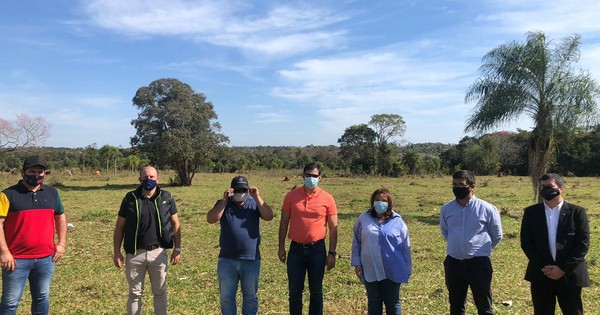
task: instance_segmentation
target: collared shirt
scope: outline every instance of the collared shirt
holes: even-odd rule
[[[54,253],[55,216],[64,215],[64,208],[58,190],[43,183],[37,191],[30,191],[21,180],[18,183],[0,192],[0,217],[4,217],[4,236],[10,252],[14,258],[23,259],[30,259],[46,257]]]
[[[282,210],[290,214],[290,226],[288,236],[291,240],[300,243],[309,243],[318,241],[326,237],[327,221],[329,216],[337,216],[337,207],[334,198],[328,193],[319,187],[316,187],[313,194],[307,194],[302,186],[287,193],[283,201]]]
[[[498,211],[495,206],[474,196],[467,203],[465,207],[460,205],[457,200],[453,200],[442,206],[440,216],[440,226],[442,235],[447,242],[447,254],[453,258],[461,260],[481,256],[489,256],[493,248],[499,243],[502,238],[502,229],[500,216]]]
[[[392,216],[380,224],[379,219],[372,217],[369,210],[361,214],[355,223],[354,228],[354,235],[352,246],[351,265],[356,266],[362,266],[364,280],[368,282],[380,281],[388,279],[396,283],[407,283],[409,278],[412,273],[412,263],[409,236],[407,226],[398,213],[392,211]]]
[[[561,201],[556,207],[550,208],[544,201],[544,204],[548,234],[549,248],[553,259],[556,259],[556,240],[558,224],[560,216],[560,210],[562,206],[564,201]]]

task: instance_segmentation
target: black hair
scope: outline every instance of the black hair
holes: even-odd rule
[[[313,170],[316,169],[318,170],[318,175],[321,175],[321,167],[318,163],[314,162],[310,162],[304,166],[303,173],[304,174]]]
[[[466,180],[467,185],[469,185],[470,186],[475,184],[475,177],[472,171],[466,170],[459,170],[453,174],[453,179],[462,179]]]
[[[564,179],[559,175],[555,173],[546,173],[540,178],[540,182],[548,180],[553,179],[558,187],[563,187],[564,185]]]

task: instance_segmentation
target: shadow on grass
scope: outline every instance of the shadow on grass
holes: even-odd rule
[[[362,212],[358,213],[338,213],[338,220],[353,219],[357,219],[362,213]]]
[[[108,184],[96,186],[76,186],[66,185],[59,183],[51,185],[56,188],[68,191],[78,191],[101,190],[134,190],[140,185],[136,184]]]
[[[515,220],[521,220],[523,211],[525,209],[519,208],[518,209],[507,207],[500,207],[499,211],[501,216],[507,217],[512,219]]]
[[[415,219],[419,222],[429,225],[436,226],[438,226],[440,221],[439,220],[439,215],[430,215],[428,216],[411,216],[411,218]]]

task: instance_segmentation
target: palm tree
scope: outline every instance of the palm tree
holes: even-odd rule
[[[550,161],[555,150],[555,132],[558,128],[569,129],[579,126],[588,126],[596,122],[598,117],[596,98],[599,94],[600,89],[597,83],[588,72],[573,69],[580,56],[580,35],[574,35],[566,38],[552,47],[543,32],[529,32],[525,43],[513,42],[501,45],[487,53],[483,59],[483,64],[479,69],[482,75],[467,91],[465,102],[476,102],[474,113],[468,118],[465,130],[483,133],[525,114],[533,120],[534,125],[529,142],[528,158],[529,170],[533,186],[534,199],[538,199],[539,179],[548,170]]]

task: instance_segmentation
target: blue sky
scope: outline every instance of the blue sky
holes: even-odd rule
[[[187,83],[214,105],[223,133],[229,137],[231,146],[280,145],[334,145],[346,128],[354,124],[367,123],[373,114],[390,113],[402,115],[406,123],[405,143],[430,142],[457,143],[464,135],[465,121],[474,105],[464,103],[465,90],[476,80],[483,55],[497,46],[513,40],[524,41],[527,32],[540,30],[556,41],[574,33],[582,35],[580,68],[589,70],[600,81],[600,12],[596,1],[532,0],[378,1],[279,1],[95,0],[86,1],[68,0],[10,0],[3,3],[0,13],[0,117],[13,121],[17,114],[42,115],[52,124],[51,135],[45,145],[59,147],[83,147],[91,144],[130,147],[129,140],[136,132],[129,122],[139,114],[131,101],[137,89],[157,79],[171,77]],[[499,128],[505,130],[530,129],[530,121],[524,119]]]

